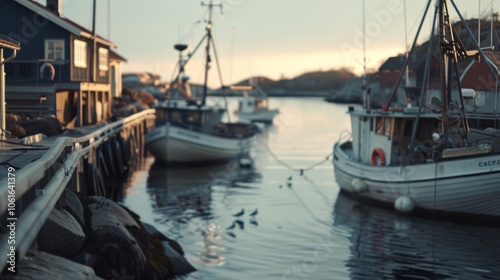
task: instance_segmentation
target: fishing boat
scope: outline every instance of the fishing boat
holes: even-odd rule
[[[217,106],[208,106],[206,102],[208,87],[208,70],[210,66],[210,48],[213,44],[211,31],[212,25],[212,8],[218,6],[222,7],[221,3],[216,5],[211,2],[203,6],[208,6],[209,12],[206,29],[206,34],[196,48],[193,54],[206,38],[206,52],[205,79],[202,99],[167,99],[153,107],[156,109],[156,128],[146,135],[146,146],[155,159],[167,163],[197,163],[219,161],[247,157],[252,144],[254,135],[258,132],[258,128],[250,123],[240,123],[221,122],[228,109]],[[182,96],[190,97],[189,82],[185,73],[185,67],[192,55],[188,55],[187,59],[183,59],[182,52],[187,49],[187,45],[177,44],[174,48],[179,51],[179,73],[176,80]]]
[[[252,91],[245,91],[243,98],[239,100],[238,107],[236,113],[239,120],[245,120],[255,122],[272,123],[276,115],[280,113],[278,109],[269,109],[269,102],[267,94],[258,86],[252,86]]]
[[[434,35],[437,26],[438,34],[431,36],[427,58],[422,84],[418,87],[407,88],[402,92],[400,85],[406,66],[412,58],[413,50],[432,1],[429,0],[412,48],[407,56],[399,77],[388,103],[377,109],[371,108],[369,90],[365,95],[363,106],[356,107],[350,106],[348,110],[351,121],[351,132],[341,136],[334,146],[334,156],[333,163],[336,180],[342,192],[362,201],[380,203],[391,206],[403,213],[424,212],[436,214],[500,218],[500,129],[496,127],[469,127],[459,76],[458,62],[471,56],[484,57],[482,50],[476,45],[477,50],[466,50],[452,27],[449,11],[450,3],[446,0],[437,0],[432,33]],[[434,48],[438,49],[440,79],[438,83],[428,84],[431,57],[435,57]],[[450,1],[456,12],[468,30],[470,37],[474,37],[454,2]],[[393,99],[402,93],[406,97],[406,106]],[[498,73],[492,72],[493,76],[498,84]]]

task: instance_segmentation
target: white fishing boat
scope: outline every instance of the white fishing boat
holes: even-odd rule
[[[404,70],[411,59],[412,50],[407,58],[388,105],[378,109],[371,109],[368,93],[362,107],[349,107],[348,113],[351,119],[351,136],[340,140],[334,145],[334,170],[336,179],[342,191],[364,201],[379,202],[392,205],[401,212],[419,211],[445,214],[472,215],[500,218],[500,130],[496,127],[479,127],[473,130],[469,126],[458,76],[458,62],[469,56],[483,56],[482,50],[466,51],[453,30],[448,9],[449,3],[445,0],[437,0],[435,22],[439,23],[437,40],[430,40],[427,58],[432,56],[434,47],[439,48],[441,80],[438,86],[427,85],[430,61],[426,64],[423,82],[420,87],[418,100],[408,100],[407,105],[395,104],[392,99],[398,94],[399,84],[404,74]],[[429,1],[413,45],[415,45],[431,1]],[[458,15],[465,24],[462,16],[452,1]],[[494,76],[498,80],[498,72]]]
[[[253,136],[258,132],[258,128],[250,123],[223,123],[222,119],[227,110],[217,106],[208,106],[206,102],[207,94],[208,70],[210,66],[210,48],[213,43],[211,33],[212,22],[211,17],[211,11],[214,6],[220,6],[211,2],[205,6],[209,6],[209,16],[206,29],[206,34],[196,48],[197,49],[206,38],[207,42],[206,52],[205,80],[202,100],[166,100],[156,105],[156,128],[146,135],[146,146],[155,159],[167,163],[183,162],[188,163],[197,163],[226,160],[247,157],[253,141]],[[181,95],[190,96],[190,89],[188,80],[184,74],[185,65],[193,55],[188,55],[188,59],[183,59],[182,52],[187,49],[187,45],[178,44],[174,46],[179,52],[179,72],[177,80],[178,87],[182,87]]]
[[[239,100],[238,108],[236,112],[238,119],[242,120],[246,120],[254,122],[272,123],[276,115],[280,113],[278,109],[269,109],[269,101],[267,95],[260,87],[256,86],[252,86],[252,90],[244,93],[243,98]]]
[[[167,101],[156,107],[157,115],[157,127],[152,131],[146,135],[146,144],[148,149],[156,159],[167,163],[180,162],[192,163],[224,160],[246,156],[252,145],[253,137],[258,131],[257,127],[251,124],[243,123],[222,123],[220,120],[225,111],[224,109],[206,106],[191,105],[181,101]]]

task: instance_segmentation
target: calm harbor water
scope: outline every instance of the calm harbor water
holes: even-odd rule
[[[468,279],[500,279],[500,227],[467,225],[399,215],[395,212],[363,205],[341,195],[335,180],[331,160],[322,161],[331,153],[333,144],[343,130],[349,129],[350,125],[345,106],[327,103],[319,98],[280,98],[270,100],[271,107],[279,107],[281,113],[272,126],[268,126],[256,141],[252,154],[254,168],[240,168],[236,162],[191,167],[179,166],[167,168],[155,163],[152,157],[147,159],[140,170],[136,171],[127,183],[126,194],[122,203],[140,215],[143,221],[153,224],[161,231],[181,244],[188,260],[199,270],[181,279]],[[229,99],[230,113],[237,106],[237,99]],[[302,174],[289,168],[301,169],[316,165]],[[239,217],[232,216],[243,209],[245,213]],[[259,213],[252,218],[249,214],[257,209]]]

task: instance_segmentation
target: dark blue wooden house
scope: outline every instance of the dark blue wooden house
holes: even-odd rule
[[[5,108],[4,103],[5,105],[5,88],[4,77],[5,79],[4,65],[9,61],[16,57],[17,53],[20,49],[20,43],[4,35],[0,34],[0,130],[0,139],[4,138],[6,129]],[[5,56],[5,50],[11,51],[11,53]]]
[[[18,54],[17,59],[6,64],[7,79],[7,111],[18,113],[49,112],[55,114],[62,124],[68,127],[99,123],[111,116],[111,104],[112,100],[111,85],[113,78],[110,63],[110,47],[117,47],[110,41],[99,36],[93,36],[93,32],[82,26],[62,16],[62,0],[48,0],[45,6],[30,0],[0,0],[0,32],[21,43],[24,47]]]

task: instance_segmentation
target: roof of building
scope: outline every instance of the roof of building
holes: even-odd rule
[[[490,61],[492,63],[496,66],[500,66],[500,52],[494,51],[483,51],[484,54]]]
[[[109,56],[110,60],[120,61],[127,62],[127,59],[123,57],[123,56],[112,50],[110,50]]]
[[[405,57],[403,56],[395,56],[389,58],[380,66],[379,70],[401,70],[405,60]]]
[[[405,60],[405,56],[401,55],[399,56],[391,57],[389,58],[380,66],[379,71],[386,70],[401,70],[404,64]],[[420,67],[424,65],[427,59],[427,54],[424,55],[420,54],[414,54],[411,58],[408,65],[409,69],[414,70],[416,70],[420,68]],[[434,55],[433,53],[431,58],[436,59],[435,53]]]
[[[92,31],[67,18],[58,15],[44,6],[36,2],[29,0],[14,0],[18,3],[50,21],[55,24],[61,27],[71,33],[75,35],[91,39],[93,38]],[[97,42],[110,46],[115,47],[117,46],[112,42],[97,35]]]
[[[15,50],[20,50],[21,48],[20,43],[8,37],[1,34],[0,35],[0,48],[7,48]]]

